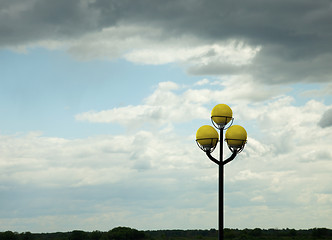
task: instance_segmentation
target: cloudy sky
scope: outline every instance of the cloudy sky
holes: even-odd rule
[[[217,168],[195,144],[195,133],[201,125],[210,124],[210,111],[216,104],[225,103],[232,107],[235,123],[244,126],[248,133],[248,143],[244,151],[225,168],[225,228],[293,228],[332,227],[332,23],[332,2],[328,0],[247,1],[159,0],[120,1],[104,0],[0,0],[0,230],[43,232],[68,231],[76,229],[105,231],[117,226],[127,226],[139,229],[204,229],[217,228]],[[223,155],[231,155],[226,148]]]

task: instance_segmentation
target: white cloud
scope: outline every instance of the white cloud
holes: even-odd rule
[[[209,45],[200,45],[196,46],[194,45],[190,46],[190,40],[189,42],[189,46],[184,48],[183,46],[175,47],[169,42],[165,45],[161,44],[153,48],[139,49],[130,52],[125,55],[126,59],[133,62],[148,64],[163,64],[175,62],[185,63],[190,65],[201,66],[210,64],[214,62],[219,63],[223,63],[237,66],[248,65],[260,49],[260,47],[251,47],[241,42],[232,41],[221,43],[217,43]],[[177,39],[181,42],[188,42],[187,39]]]
[[[76,120],[81,121],[97,122],[102,123],[117,123],[131,128],[139,127],[145,124],[153,124],[158,126],[168,124],[186,122],[190,119],[200,119],[210,114],[208,109],[204,105],[216,102],[232,102],[235,104],[244,104],[247,100],[256,101],[260,101],[268,99],[280,93],[282,90],[268,88],[257,85],[252,81],[250,77],[244,76],[239,76],[235,77],[231,77],[227,80],[219,81],[219,87],[215,82],[211,83],[213,90],[208,88],[194,89],[188,87],[181,87],[173,82],[161,82],[153,93],[145,99],[141,105],[122,107],[99,111],[91,111],[80,113],[75,116]],[[209,84],[205,80],[204,84]]]
[[[216,89],[215,83],[211,83],[213,90],[209,89],[209,85],[202,89],[187,89],[180,91],[163,90],[159,86],[153,94],[146,99],[143,106],[158,106],[170,112],[165,119],[171,123],[183,120],[183,110],[198,106],[202,107],[202,113],[193,115],[192,119],[209,118],[209,111],[203,107],[219,100],[223,102],[233,102],[232,108],[236,121],[243,123],[249,134],[248,144],[243,152],[231,163],[226,168],[226,184],[228,190],[226,194],[226,217],[233,227],[241,226],[246,227],[275,227],[275,225],[286,226],[293,226],[293,220],[279,222],[286,214],[278,214],[272,226],[264,221],[264,213],[260,218],[248,209],[255,205],[257,209],[265,209],[266,213],[273,214],[278,209],[285,212],[290,211],[295,215],[302,216],[301,212],[305,209],[309,212],[315,212],[310,206],[319,204],[318,211],[322,212],[326,210],[327,206],[324,202],[321,194],[331,190],[326,183],[332,180],[330,174],[332,165],[329,161],[332,155],[329,144],[332,140],[330,131],[322,128],[317,125],[323,113],[330,107],[319,101],[311,100],[300,106],[295,105],[295,98],[285,95],[277,95],[283,90],[265,89],[254,85],[250,78],[244,79],[234,77],[219,83],[220,89]],[[245,219],[233,221],[248,211],[256,216],[259,220],[249,224]],[[202,174],[197,180],[207,183],[216,182],[216,174],[204,178]],[[250,98],[258,99],[255,94],[266,101],[258,101],[253,104],[247,104]],[[305,223],[293,227],[314,227]],[[154,151],[150,149],[150,153],[143,159],[148,159]],[[323,224],[323,220],[316,219],[318,224]],[[203,152],[199,158],[205,159]],[[270,91],[272,98],[265,91]],[[162,147],[155,154],[162,152]],[[186,108],[182,108],[181,104],[185,104]],[[171,129],[170,132],[177,131],[177,129]],[[293,207],[299,208],[298,213]],[[145,121],[151,121],[148,116]],[[208,163],[212,168],[214,163]],[[225,155],[229,154],[225,149]],[[170,166],[175,166],[170,162]]]
[[[51,138],[27,135],[28,136],[5,136],[0,138],[3,146],[1,153],[2,155],[1,164],[2,168],[7,174],[3,176],[3,181],[13,181],[22,184],[30,184],[46,186],[60,186],[64,185],[71,186],[101,183],[118,181],[131,172],[130,167],[124,172],[122,171],[126,169],[118,169],[118,165],[123,159],[123,155],[129,151],[125,149],[124,142],[129,143],[134,140],[129,137],[109,137],[80,140],[68,140],[57,138]],[[115,174],[108,174],[113,171]],[[113,156],[109,160],[109,155]]]
[[[140,48],[153,43],[155,39],[160,37],[161,32],[157,29],[146,26],[123,25],[121,26],[116,26],[102,29],[102,31],[90,33],[80,38],[75,41],[68,41],[67,44],[68,48],[68,52],[74,56],[79,59],[87,60],[94,59],[112,59],[121,57],[125,52],[131,51],[133,47]]]
[[[205,78],[201,80],[196,82],[195,85],[198,86],[202,86],[208,84],[210,81],[207,79]]]
[[[142,48],[146,46],[153,46],[157,40],[161,38],[162,32],[156,28],[153,28],[148,26],[126,25],[119,26],[114,26],[91,32],[77,38],[67,39],[45,39],[22,45],[17,45],[11,49],[21,52],[27,52],[29,48],[42,47],[53,50],[58,49],[63,49],[77,59],[82,60],[105,59],[110,59],[121,58],[125,53],[133,50],[133,48]]]
[[[330,143],[332,139],[331,128],[321,128],[318,124],[323,113],[331,107],[315,100],[311,100],[302,105],[296,105],[294,98],[286,95],[278,95],[279,90],[267,89],[275,96],[249,104],[247,99],[256,98],[255,93],[262,94],[250,79],[230,78],[218,83],[207,81],[197,89],[197,85],[184,87],[172,82],[161,82],[152,94],[145,99],[141,105],[110,109],[98,112],[88,112],[77,115],[76,119],[94,122],[114,122],[129,126],[134,125],[154,124],[154,128],[148,127],[143,131],[139,128],[129,134],[113,136],[109,135],[73,140],[47,137],[37,134],[10,136],[1,136],[0,152],[1,192],[24,187],[57,191],[62,188],[78,191],[96,197],[76,205],[75,209],[79,211],[88,207],[95,212],[84,215],[77,224],[84,227],[93,224],[96,216],[103,211],[105,221],[115,215],[123,216],[123,225],[131,224],[125,221],[129,216],[134,227],[156,228],[159,226],[153,220],[163,219],[163,226],[171,228],[176,225],[180,228],[193,227],[201,228],[200,215],[203,214],[211,227],[216,224],[217,192],[217,167],[195,146],[194,135],[199,126],[180,130],[175,123],[181,122],[191,127],[197,119],[209,121],[211,104],[223,102],[231,102],[236,124],[242,123],[248,132],[248,144],[236,159],[227,165],[225,171],[227,227],[315,227],[306,222],[298,222],[295,226],[293,218],[285,218],[289,212],[298,217],[303,217],[318,212],[323,214],[321,219],[315,216],[315,223],[324,224],[329,217],[325,212],[331,212],[329,195],[332,168]],[[74,204],[77,199],[68,192],[68,199],[43,212],[37,211],[33,217],[45,220],[52,210]],[[2,215],[7,216],[13,213],[14,209],[8,206]],[[67,218],[73,220],[78,218],[76,214],[68,213]],[[183,221],[184,216],[191,216],[192,223]],[[13,222],[4,216],[1,223]],[[100,205],[108,205],[108,215]],[[43,205],[48,198],[41,197],[40,201]],[[270,215],[275,216],[270,222],[266,221]],[[225,146],[225,156],[231,154]],[[255,222],[246,221],[255,216]],[[238,81],[238,87],[233,86]],[[27,205],[34,203],[27,201]]]
[[[202,209],[193,199],[192,191],[197,196],[201,183],[194,179],[200,174],[209,176],[212,169],[208,161],[198,161],[200,158],[195,150],[199,152],[193,140],[184,139],[173,132],[155,132],[139,131],[132,135],[106,136],[100,136],[83,139],[67,139],[44,137],[38,134],[10,136],[1,136],[0,140],[2,148],[0,149],[1,183],[0,190],[5,198],[1,212],[0,222],[3,228],[9,229],[13,226],[19,226],[23,229],[38,232],[42,229],[50,231],[65,231],[80,228],[96,230],[93,226],[102,227],[106,230],[111,227],[121,224],[139,228],[151,229],[161,225],[154,225],[152,219],[157,219],[163,216],[162,225],[172,228],[177,224],[184,227],[199,226],[199,213],[206,213],[204,217],[210,221],[214,216],[214,209]],[[183,215],[192,215],[192,220],[184,224],[182,215],[176,215],[180,208]],[[204,194],[200,192],[201,198],[197,199],[201,204],[203,199],[207,199],[211,193]],[[44,220],[49,224],[46,228],[36,223]],[[70,225],[58,224],[65,217]],[[25,211],[34,221],[26,222]],[[109,221],[113,216],[122,216],[121,219]],[[97,226],[95,221],[97,217],[103,216]],[[23,196],[13,198],[11,194]],[[52,216],[53,212],[57,212],[57,216]],[[188,207],[182,207],[188,203]]]
[[[302,93],[304,96],[315,97],[331,96],[332,94],[332,84],[330,83],[326,84],[321,84],[319,89],[309,90],[307,90]]]
[[[242,102],[246,102],[249,100],[252,102],[258,102],[270,99],[283,93],[286,90],[280,86],[275,86],[273,87],[260,84],[254,81],[253,76],[242,74],[244,75],[236,75],[230,76],[226,79],[224,81],[220,81],[220,83],[225,89],[222,94],[225,95],[225,98],[228,98],[230,102],[234,102],[237,103]]]
[[[83,113],[76,115],[76,119],[80,121],[101,122],[113,122],[122,124],[128,127],[131,126],[141,126],[144,124],[150,124],[163,125],[168,123],[181,122],[186,122],[190,119],[194,119],[200,116],[208,114],[206,108],[197,103],[197,99],[188,98],[187,94],[177,95],[173,90],[179,89],[179,86],[172,82],[162,82],[154,92],[144,100],[144,105],[130,106],[96,112],[92,111]]]
[[[329,197],[323,194],[329,193],[331,189],[327,183],[332,180],[330,174],[332,166],[331,157],[332,151],[328,144],[332,141],[330,130],[320,128],[317,124],[323,112],[329,107],[320,102],[312,100],[301,106],[295,106],[292,98],[285,96],[271,100],[269,104],[263,103],[244,108],[234,107],[233,111],[247,118],[244,123],[252,117],[255,127],[254,133],[252,127],[248,130],[249,138],[247,146],[241,155],[226,167],[226,183],[228,191],[227,219],[233,224],[242,224],[248,227],[256,227],[260,226],[266,228],[275,227],[274,223],[279,222],[277,227],[298,227],[302,226],[307,228],[326,225],[327,216],[322,212],[331,210],[328,205]],[[294,221],[303,215],[303,211],[315,215],[313,222],[309,223]],[[248,217],[255,217],[256,221],[247,224],[244,209],[249,210]],[[261,207],[265,207],[264,213],[260,214],[255,214],[250,210]],[[264,224],[264,217],[265,213],[274,217]],[[253,202],[246,208],[244,202],[249,200]],[[325,216],[320,218],[314,212],[321,213]],[[287,218],[290,213],[299,217]],[[247,194],[239,194],[238,191],[245,191]],[[274,216],[274,211],[280,212]],[[242,203],[237,206],[236,202]],[[256,131],[261,131],[258,135]],[[285,221],[280,221],[283,217]],[[240,219],[241,214],[244,218]]]
[[[45,39],[22,45],[16,45],[11,49],[21,52],[27,52],[29,48],[40,47],[48,48],[52,50],[57,49],[65,50],[75,58],[80,60],[103,59],[110,59],[123,58],[131,62],[141,64],[158,65],[172,63],[180,63],[184,68],[197,69],[212,66],[232,68],[244,67],[250,65],[255,57],[261,50],[261,46],[252,46],[242,41],[232,40],[210,42],[191,35],[167,36],[165,32],[161,29],[146,25],[122,24],[101,29],[100,31],[93,31],[77,38],[56,40],[58,39]]]

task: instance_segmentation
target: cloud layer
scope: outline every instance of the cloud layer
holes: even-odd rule
[[[296,228],[331,227],[331,187],[332,129],[331,94],[332,26],[331,1],[287,0],[269,2],[259,0],[234,2],[211,0],[130,1],[88,0],[71,1],[35,0],[16,1],[4,0],[0,2],[0,49],[27,53],[41,47],[67,53],[78,61],[111,60],[122,59],[137,65],[178,65],[190,76],[203,76],[200,81],[184,84],[171,79],[166,82],[154,81],[158,85],[141,101],[136,104],[97,108],[75,113],[76,124],[97,124],[105,123],[123,127],[124,131],[118,134],[69,139],[46,136],[34,132],[12,135],[0,133],[0,197],[0,225],[3,230],[24,231],[67,231],[79,228],[86,230],[109,230],[112,226],[125,225],[141,229],[182,228],[209,228],[217,226],[217,169],[195,145],[195,130],[204,124],[209,124],[210,110],[217,103],[231,103],[236,123],[247,128],[249,139],[245,149],[226,169],[226,227],[245,228],[271,228],[275,227]],[[136,75],[132,81],[142,81]],[[300,84],[304,89],[294,90]]]
[[[44,46],[50,48],[64,48],[78,59],[113,58],[123,57],[130,61],[146,64],[163,64],[172,62],[181,63],[190,74],[209,75],[231,75],[245,73],[252,75],[254,80],[268,84],[299,82],[329,82],[332,74],[330,64],[332,57],[331,52],[331,2],[326,0],[318,2],[306,1],[279,1],[275,3],[258,1],[240,1],[236,3],[225,1],[174,1],[123,1],[85,0],[68,3],[67,1],[51,1],[30,0],[22,2],[2,1],[2,9],[0,13],[0,47],[19,49],[34,46]]]
[[[87,112],[76,116],[79,121],[118,123],[131,130],[125,135],[107,135],[73,140],[46,137],[33,133],[27,135],[1,136],[1,183],[1,195],[11,199],[13,194],[20,194],[11,201],[2,200],[1,225],[8,230],[21,224],[20,229],[40,231],[39,221],[46,221],[50,225],[43,227],[44,231],[64,231],[79,227],[89,230],[101,229],[106,230],[112,225],[128,225],[141,229],[176,228],[210,228],[216,223],[217,193],[217,169],[195,145],[193,129],[209,122],[209,108],[218,100],[231,101],[236,124],[242,125],[247,129],[249,137],[245,150],[231,163],[226,168],[226,227],[252,228],[257,227],[268,228],[275,227],[306,228],[326,225],[332,212],[329,206],[332,200],[329,183],[332,179],[330,173],[332,152],[329,145],[332,140],[331,129],[319,126],[322,114],[332,107],[312,99],[299,106],[294,106],[294,98],[275,92],[275,97],[252,104],[238,98],[243,92],[242,88],[232,89],[233,95],[227,95],[230,86],[205,79],[189,86],[184,86],[171,82],[162,82],[142,105],[110,109],[99,112]],[[193,125],[192,130],[175,128],[179,124]],[[35,220],[28,222],[24,220],[27,216]],[[312,216],[310,221],[304,221],[308,215]],[[145,130],[140,129],[139,124],[144,125]],[[231,154],[225,148],[225,155]],[[254,217],[255,221],[247,221]]]

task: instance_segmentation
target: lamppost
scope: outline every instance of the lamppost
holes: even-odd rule
[[[219,179],[218,216],[218,240],[223,240],[224,218],[223,220],[224,190],[224,165],[228,163],[234,159],[238,153],[242,151],[247,141],[247,133],[245,129],[239,125],[235,125],[231,126],[233,122],[232,110],[228,105],[224,104],[217,104],[213,109],[211,113],[211,121],[215,128],[214,128],[209,125],[205,125],[201,127],[197,130],[196,137],[196,141],[199,147],[204,151],[211,161],[219,165]],[[227,142],[228,147],[232,153],[230,157],[223,161],[223,131],[227,129],[224,140]],[[219,161],[211,155],[217,145],[218,141],[220,142],[220,146]],[[218,133],[216,128],[220,130],[220,139]]]

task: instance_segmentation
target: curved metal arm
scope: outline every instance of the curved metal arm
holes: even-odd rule
[[[206,155],[210,158],[209,159],[218,165],[220,165],[220,161],[219,161],[213,157],[209,151],[206,151]]]
[[[232,155],[227,159],[221,163],[223,163],[223,165],[224,165],[230,162],[235,158],[238,153],[238,151],[233,151]]]
[[[224,165],[230,162],[236,157],[239,152],[240,151],[233,151],[232,155],[227,159],[224,161],[222,161],[223,166]],[[209,151],[206,151],[206,155],[210,158],[209,159],[218,165],[220,165],[220,161],[219,161],[213,157]]]

